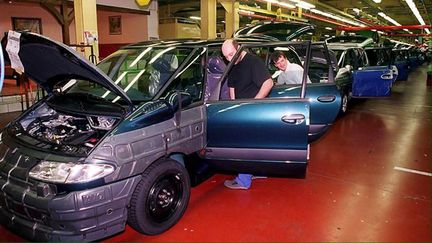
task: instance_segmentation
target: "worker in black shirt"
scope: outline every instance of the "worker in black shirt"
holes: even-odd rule
[[[273,86],[273,81],[270,74],[263,61],[258,57],[242,50],[239,57],[236,61],[232,69],[228,75],[228,85],[230,92],[230,99],[243,99],[247,98],[260,99],[267,97]],[[257,178],[250,174],[240,174],[234,179],[225,181],[224,185],[229,188],[234,189],[249,189],[253,178]],[[227,39],[222,46],[222,53],[228,61],[232,61],[233,57],[239,48],[239,44],[233,39]]]

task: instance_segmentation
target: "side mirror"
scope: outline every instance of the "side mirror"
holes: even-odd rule
[[[192,97],[189,93],[180,91],[172,91],[165,97],[165,101],[169,103],[174,111],[176,111],[191,104],[192,102]]]
[[[172,110],[175,114],[174,113],[175,119],[175,124],[178,128],[179,127],[181,123],[181,111],[182,107],[186,107],[192,103],[192,96],[188,93],[180,91],[172,91],[165,97],[165,101],[171,105]]]

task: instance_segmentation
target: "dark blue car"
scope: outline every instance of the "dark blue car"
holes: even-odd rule
[[[346,112],[348,105],[348,101],[352,98],[386,97],[391,95],[391,87],[396,78],[394,68],[389,64],[382,65],[374,60],[371,63],[365,50],[365,47],[373,43],[371,38],[360,36],[341,36],[326,40],[329,49],[333,52],[336,57],[339,69],[334,80],[343,92],[342,99],[342,113]]]
[[[224,62],[220,51],[223,40],[205,40],[157,41],[143,42],[124,47],[95,66],[64,45],[41,36],[29,33],[17,33],[8,40],[20,45],[19,51],[10,59],[22,62],[25,73],[47,91],[48,95],[0,131],[0,222],[25,238],[42,241],[93,241],[121,232],[127,223],[139,232],[151,235],[160,234],[174,225],[182,216],[188,205],[190,188],[217,171],[246,172],[260,175],[305,177],[309,153],[309,143],[319,138],[331,126],[341,107],[340,91],[334,82],[334,67],[323,43],[277,41],[270,37],[238,37],[242,50],[256,54],[267,63],[270,71],[275,71],[269,59],[272,52],[281,50],[301,64],[305,71],[302,84],[275,86],[267,99],[241,99],[231,100],[227,94],[226,78],[234,63]],[[307,75],[313,83],[306,83]]]

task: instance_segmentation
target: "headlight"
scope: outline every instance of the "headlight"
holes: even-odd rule
[[[110,174],[114,171],[114,166],[106,164],[87,164],[65,163],[57,162],[41,161],[40,163],[33,167],[29,173],[30,177],[38,180],[56,183],[63,183],[67,184],[76,183],[82,183],[92,181],[106,176]]]

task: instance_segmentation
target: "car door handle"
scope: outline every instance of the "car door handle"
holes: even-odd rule
[[[393,79],[393,77],[392,73],[386,73],[381,75],[381,79]]]
[[[281,119],[283,122],[291,124],[300,124],[305,120],[305,116],[302,114],[291,114],[289,115],[284,115]]]
[[[332,95],[323,95],[325,96],[320,96],[316,99],[320,102],[333,102],[336,98],[336,96]]]

